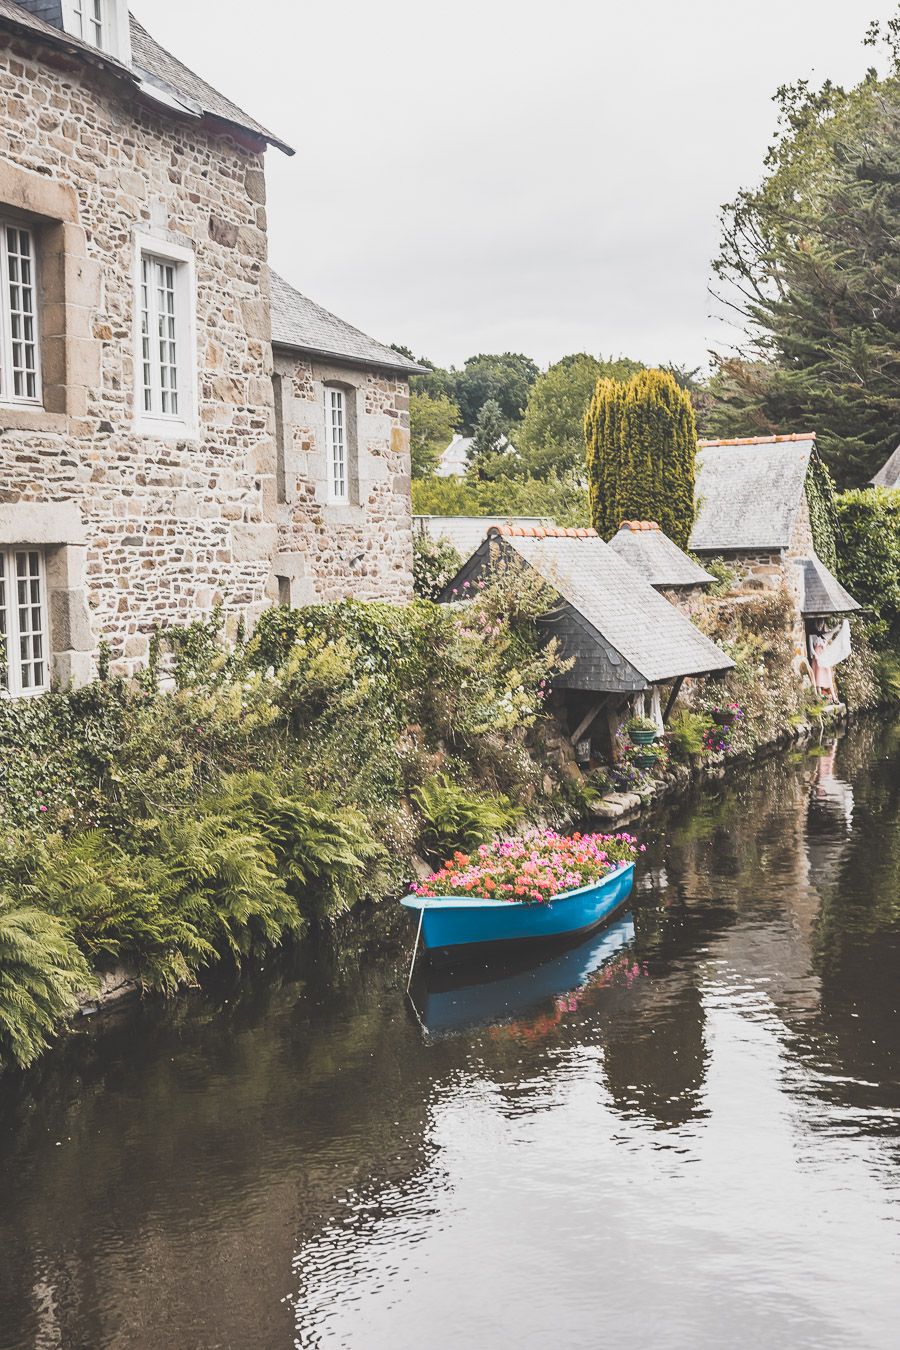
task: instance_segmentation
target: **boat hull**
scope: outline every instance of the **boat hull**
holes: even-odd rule
[[[556,897],[545,903],[516,903],[459,897],[436,898],[408,896],[402,902],[409,909],[421,912],[421,929],[424,946],[431,960],[469,958],[484,950],[524,944],[545,944],[586,935],[608,921],[627,900],[633,888],[635,863],[623,865],[596,883]]]

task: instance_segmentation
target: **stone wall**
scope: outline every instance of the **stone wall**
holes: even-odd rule
[[[142,105],[102,73],[29,41],[0,36],[0,83],[5,111],[0,128],[0,207],[30,221],[38,238],[44,408],[0,408],[0,498],[7,530],[22,508],[22,543],[29,543],[27,505],[75,503],[85,530],[80,544],[48,538],[47,549],[68,545],[67,577],[80,577],[89,613],[89,638],[75,677],[83,679],[101,636],[111,641],[115,669],[128,674],[142,662],[153,626],[203,617],[218,603],[251,621],[277,595],[272,560],[276,544],[273,421],[263,154],[213,129]],[[192,250],[196,271],[197,434],[165,440],[135,430],[135,230]]]
[[[275,350],[276,422],[278,427],[280,504],[276,572],[281,579],[281,596],[295,604],[346,598],[404,600],[412,595],[412,527],[410,497],[409,420],[408,382],[405,378],[315,359],[285,350]],[[349,502],[338,504],[328,501],[328,471],[325,448],[325,403],[328,384],[343,388],[348,414]]]

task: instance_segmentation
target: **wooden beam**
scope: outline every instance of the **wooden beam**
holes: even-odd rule
[[[571,743],[574,747],[591,726],[608,701],[610,695],[606,694],[593,704],[574,732],[569,738]]]
[[[675,702],[683,684],[685,676],[682,676],[677,678],[674,684],[665,708],[663,715],[663,724],[666,725]]]

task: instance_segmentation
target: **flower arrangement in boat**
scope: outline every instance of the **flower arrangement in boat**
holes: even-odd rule
[[[645,848],[630,834],[578,834],[563,836],[548,830],[532,830],[519,837],[492,841],[469,854],[457,851],[438,872],[410,887],[413,894],[425,897],[471,897],[515,902],[545,903],[560,894],[578,889],[600,880],[623,863],[633,862]]]

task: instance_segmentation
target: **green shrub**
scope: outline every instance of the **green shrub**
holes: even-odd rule
[[[673,757],[679,762],[687,763],[695,756],[707,753],[707,738],[714,728],[713,718],[705,713],[681,709],[669,721],[666,732],[666,742]]]
[[[62,1020],[76,1010],[78,992],[91,990],[93,983],[87,964],[63,922],[34,905],[20,903],[0,892],[0,1068],[29,1066],[47,1046]]]
[[[874,645],[880,649],[900,649],[900,489],[849,489],[835,499],[840,539],[838,558],[838,574],[843,584],[871,615],[869,630]]]
[[[584,527],[590,524],[588,494],[583,482],[583,473],[549,474],[545,477],[500,477],[487,481],[479,481],[473,477],[430,478],[414,481],[412,485],[413,510],[419,515],[482,516],[505,518],[509,516],[534,516],[550,520],[563,527]]]
[[[900,659],[891,652],[884,652],[879,655],[876,662],[876,677],[878,682],[880,701],[889,706],[900,706]]]
[[[873,708],[882,701],[882,691],[879,674],[879,658],[871,643],[866,622],[857,616],[850,618],[852,643],[850,656],[836,667],[835,674],[839,696],[852,713]]]
[[[715,598],[721,598],[730,594],[736,587],[738,583],[738,574],[735,568],[731,566],[720,556],[707,559],[703,559],[700,564],[714,579],[713,584],[709,586],[707,594]]]
[[[554,644],[537,637],[533,621],[553,596],[512,569],[502,568],[465,608],[418,601],[405,605],[350,603],[268,611],[251,637],[226,650],[219,620],[156,636],[151,669],[136,683],[105,679],[83,690],[0,705],[0,891],[20,910],[46,916],[50,957],[65,933],[80,977],[119,961],[134,969],[146,987],[170,993],[219,961],[243,961],[363,900],[380,900],[409,876],[423,821],[409,804],[416,793],[431,847],[483,839],[535,807],[555,810],[559,801],[531,729],[541,722],[548,681],[559,665]],[[7,1000],[29,996],[15,988],[29,973],[20,962],[7,973]],[[174,672],[175,692],[161,692],[162,675]]]
[[[488,841],[499,831],[513,824],[519,814],[506,797],[492,798],[480,793],[469,792],[457,786],[444,774],[436,774],[412,791],[412,799],[423,817],[425,846],[431,854],[442,854],[459,847],[470,849]]]
[[[413,541],[413,572],[414,588],[417,595],[428,600],[438,600],[446,584],[460,569],[463,560],[453,544],[444,538],[434,539],[424,530],[416,530]]]

